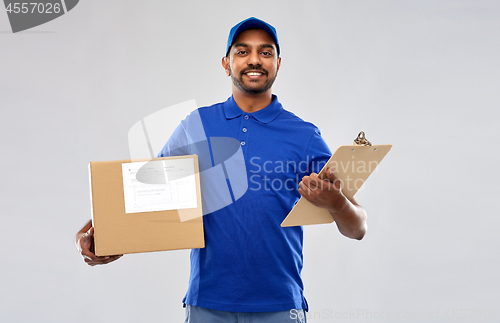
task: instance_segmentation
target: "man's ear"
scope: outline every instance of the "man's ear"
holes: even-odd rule
[[[226,75],[229,76],[230,76],[229,63],[229,58],[227,57],[223,57],[222,60],[222,65],[226,72]]]
[[[278,57],[277,67],[277,71],[278,73],[281,63],[281,57]]]

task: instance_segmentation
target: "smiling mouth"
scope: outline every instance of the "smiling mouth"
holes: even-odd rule
[[[264,70],[257,70],[253,69],[251,70],[247,70],[242,72],[242,74],[248,76],[252,77],[256,77],[260,76],[267,75],[267,72]]]

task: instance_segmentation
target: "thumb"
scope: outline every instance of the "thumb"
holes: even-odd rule
[[[93,239],[94,233],[94,229],[92,226],[83,236],[83,243],[90,245]]]
[[[329,181],[333,183],[336,189],[341,189],[341,184],[342,184],[340,180],[336,177],[330,168],[328,168],[326,173],[327,177],[329,180]]]

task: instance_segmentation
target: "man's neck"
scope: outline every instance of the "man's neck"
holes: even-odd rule
[[[263,109],[269,105],[272,101],[272,93],[271,89],[263,93],[259,94],[250,94],[244,93],[240,91],[235,91],[233,88],[233,97],[236,103],[241,110],[248,113],[252,113]]]

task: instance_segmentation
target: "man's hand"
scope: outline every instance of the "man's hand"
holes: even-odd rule
[[[96,256],[92,250],[93,243],[94,237],[94,229],[92,226],[91,220],[76,234],[75,240],[76,246],[78,250],[87,264],[91,266],[106,264],[113,261],[119,259],[122,255],[109,256],[101,257]]]
[[[310,202],[314,205],[328,210],[334,219],[340,232],[345,236],[359,240],[363,238],[367,228],[366,219],[367,218],[366,211],[357,203],[355,199],[349,200],[343,194],[341,188],[341,182],[333,174],[329,169],[326,170],[326,180],[321,180],[315,172],[308,176],[304,176],[302,180],[299,184],[299,193]]]
[[[345,208],[349,201],[344,196],[341,191],[341,182],[328,169],[326,173],[327,179],[323,180],[315,173],[313,173],[309,176],[304,176],[299,184],[299,193],[310,202],[316,206],[327,209],[331,212],[338,212]]]

